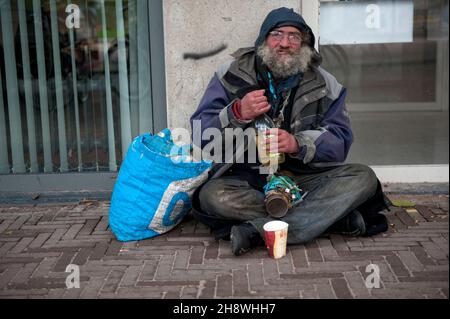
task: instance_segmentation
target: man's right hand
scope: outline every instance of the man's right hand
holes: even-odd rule
[[[269,111],[271,107],[268,102],[267,98],[264,94],[265,90],[257,90],[246,94],[241,101],[241,105],[240,112],[241,115],[244,120],[252,120],[260,115],[265,113]]]

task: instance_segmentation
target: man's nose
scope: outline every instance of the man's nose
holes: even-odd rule
[[[283,36],[279,44],[280,44],[281,47],[289,47],[290,45],[290,43],[287,36]]]

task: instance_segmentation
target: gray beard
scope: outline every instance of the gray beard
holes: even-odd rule
[[[276,78],[286,78],[300,73],[304,73],[308,68],[311,62],[314,51],[306,44],[302,46],[299,50],[283,60],[279,59],[276,53],[276,49],[272,49],[264,43],[257,48],[257,55],[261,58],[263,62],[270,70]]]

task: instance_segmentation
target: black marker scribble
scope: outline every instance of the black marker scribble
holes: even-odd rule
[[[222,45],[218,47],[215,49],[201,53],[184,53],[183,55],[183,59],[190,59],[197,60],[213,56],[221,52],[227,48],[227,46],[226,44],[222,44]]]

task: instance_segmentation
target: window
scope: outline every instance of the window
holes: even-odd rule
[[[117,171],[133,138],[144,132],[152,132],[165,126],[165,105],[163,48],[162,41],[162,10],[160,1],[120,0],[70,0],[66,1],[16,0],[5,0],[0,2],[0,18],[1,22],[0,45],[1,92],[0,99],[0,174],[23,173],[84,172]]]
[[[348,90],[347,104],[352,118],[352,123],[355,134],[355,142],[350,153],[349,161],[377,165],[448,164],[448,1],[403,0],[399,1],[324,1],[320,2],[320,51],[324,59],[323,67],[333,74]]]

